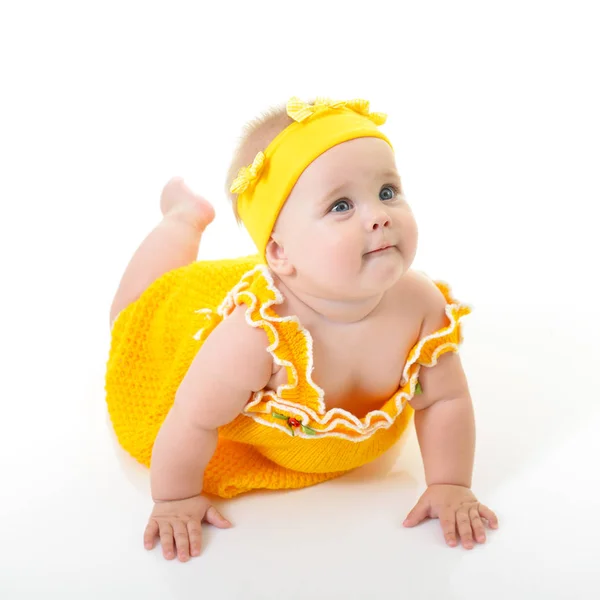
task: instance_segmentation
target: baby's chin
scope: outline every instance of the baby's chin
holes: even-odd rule
[[[325,276],[313,281],[324,296],[337,297],[341,294],[348,298],[360,299],[383,293],[392,288],[406,273],[403,263],[395,264],[392,268],[360,269],[346,273],[338,273]]]
[[[363,255],[362,260],[362,270],[364,273],[374,277],[393,278],[399,278],[407,269],[407,262],[404,256],[396,246],[392,246],[383,250],[368,253]]]

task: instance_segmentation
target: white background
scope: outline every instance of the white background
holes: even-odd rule
[[[8,600],[27,598],[318,598],[598,598],[600,399],[594,373],[600,364],[597,285],[600,142],[597,2],[327,2],[105,2],[3,2],[0,6],[0,258],[1,262],[0,395],[0,598]],[[437,520],[408,531],[400,524],[425,487],[415,434],[376,463],[334,482],[292,493],[256,494],[220,504],[236,527],[227,531],[205,528],[205,553],[187,564],[163,560],[160,550],[144,551],[141,536],[151,508],[148,473],[118,448],[104,406],[103,376],[109,341],[108,315],[112,296],[131,254],[160,217],[158,201],[163,184],[177,174],[214,203],[218,218],[204,235],[199,258],[239,256],[253,251],[248,236],[236,226],[223,192],[227,160],[244,122],[268,106],[294,95],[369,98],[373,110],[389,113],[384,130],[395,144],[400,174],[420,227],[420,245],[415,267],[451,283],[455,295],[475,308],[465,324],[462,354],[476,408],[479,435],[473,491],[500,516],[501,528],[473,551],[445,547]]]

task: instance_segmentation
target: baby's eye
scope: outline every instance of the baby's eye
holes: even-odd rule
[[[348,201],[345,200],[341,200],[338,202],[332,207],[331,212],[347,212],[344,210],[336,210],[336,208],[341,206],[343,207],[344,205],[348,207],[348,211],[350,209],[350,205]]]
[[[392,186],[384,186],[381,190],[379,195],[381,200],[388,200],[392,199],[396,196],[397,192],[396,188]]]

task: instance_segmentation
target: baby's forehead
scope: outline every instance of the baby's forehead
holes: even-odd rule
[[[296,198],[301,199],[303,205],[325,200],[340,193],[352,193],[352,188],[359,189],[387,184],[402,185],[397,167],[393,150],[386,142],[378,138],[358,138],[334,146],[319,156],[309,164],[299,176],[288,199],[293,205]],[[307,202],[307,197],[311,198],[312,202]]]
[[[334,146],[319,156],[307,167],[306,172],[313,172],[315,176],[324,179],[339,177],[356,178],[354,177],[376,176],[383,171],[397,171],[394,152],[385,141],[375,138],[359,138]]]
[[[350,166],[342,165],[340,167],[328,169],[323,171],[322,176],[313,178],[314,183],[318,183],[319,187],[332,189],[355,185],[369,184],[374,182],[379,183],[386,180],[396,182],[401,180],[399,172],[395,164],[383,163],[372,165],[354,165]]]
[[[371,163],[365,162],[355,164],[341,164],[331,167],[322,170],[323,180],[334,181],[346,180],[348,181],[359,180],[366,177],[371,178],[387,175],[391,175],[400,176],[399,171],[394,161],[385,162]]]

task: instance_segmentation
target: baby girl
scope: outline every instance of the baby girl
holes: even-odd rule
[[[372,111],[365,100],[339,101],[319,99],[310,104],[293,97],[284,107],[273,109],[247,126],[230,166],[227,187],[236,216],[256,244],[258,254],[236,259],[197,260],[201,234],[214,218],[214,208],[177,178],[168,181],[161,196],[162,220],[137,249],[121,280],[110,311],[112,331],[106,378],[107,405],[119,443],[137,460],[150,467],[153,508],[143,539],[148,550],[159,537],[165,558],[185,560],[200,553],[202,521],[222,528],[232,526],[214,507],[210,496],[228,498],[252,490],[301,488],[338,477],[377,458],[398,441],[413,417],[425,470],[427,488],[403,524],[411,528],[427,518],[439,518],[447,545],[469,548],[486,540],[485,523],[496,529],[497,517],[471,492],[475,431],[471,398],[458,353],[461,338],[460,321],[471,309],[453,298],[448,286],[411,269],[417,246],[417,225],[403,192],[391,142],[380,130],[387,116]]]

